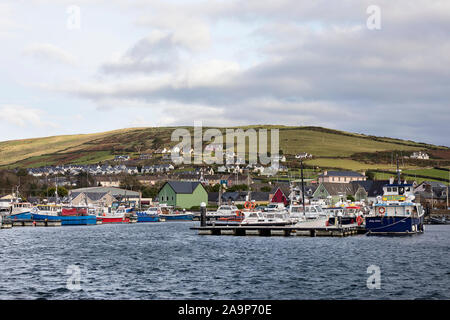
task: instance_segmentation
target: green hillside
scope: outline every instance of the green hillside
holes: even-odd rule
[[[72,135],[30,139],[0,142],[0,166],[4,168],[29,167],[36,167],[50,165],[75,163],[82,164],[96,163],[113,159],[117,154],[126,154],[136,157],[141,153],[175,145],[170,138],[175,127],[159,127],[155,128],[132,128],[92,134]],[[241,128],[245,130],[252,128],[256,130],[276,128],[280,129],[280,147],[283,154],[292,159],[295,154],[302,152],[307,152],[314,155],[314,159],[308,161],[307,164],[327,168],[337,168],[358,170],[373,169],[391,169],[393,164],[388,161],[373,160],[373,155],[381,153],[399,153],[406,155],[420,150],[429,152],[434,160],[433,165],[448,166],[450,159],[450,151],[448,147],[437,146],[416,142],[383,137],[377,137],[333,130],[317,127],[304,127],[270,126],[255,125]],[[412,162],[404,165],[411,169],[424,168],[425,164]],[[440,155],[433,158],[433,154]],[[186,128],[192,132],[192,128]],[[353,157],[357,154],[358,158]]]

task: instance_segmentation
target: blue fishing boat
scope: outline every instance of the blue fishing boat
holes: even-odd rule
[[[8,217],[13,220],[17,221],[18,220],[31,220],[31,214],[32,206],[29,202],[24,202],[23,203],[21,199],[15,199],[10,202],[2,202],[0,206]]]
[[[151,207],[144,211],[140,212],[136,212],[137,216],[137,221],[138,223],[155,222],[159,222],[160,220],[159,215],[159,211],[157,207]]]
[[[194,218],[194,214],[189,212],[186,212],[186,210],[180,211],[168,206],[162,206],[159,208],[160,210],[159,216],[162,221],[192,221]]]
[[[61,221],[62,226],[87,225],[97,225],[97,217],[94,215],[85,214],[79,215],[63,215],[62,212],[63,210],[61,205],[53,205],[50,204],[46,205],[39,205],[32,209],[31,216],[32,220],[39,221]]]
[[[419,203],[414,203],[414,189],[412,184],[402,183],[400,177],[400,170],[397,169],[398,173],[398,183],[394,183],[394,179],[391,179],[389,184],[383,187],[383,197],[374,205],[372,214],[365,219],[368,235],[405,235],[423,233],[424,215],[423,206]]]

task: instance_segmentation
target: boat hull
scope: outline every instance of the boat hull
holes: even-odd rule
[[[157,222],[161,221],[157,215],[151,215],[143,213],[138,212],[137,215],[137,222],[140,223]]]
[[[128,218],[122,217],[97,217],[97,220],[101,221],[101,224],[111,224],[126,223],[130,223],[130,221]]]
[[[171,215],[160,215],[159,217],[167,221],[192,221],[194,217],[194,215],[190,214],[175,214]]]
[[[97,221],[96,216],[92,215],[82,216],[58,216],[48,215],[36,214],[32,214],[32,220],[39,221],[61,221],[61,225],[63,226],[76,225],[96,225]]]
[[[366,217],[366,229],[369,235],[401,235],[421,233],[423,232],[423,217],[395,217],[389,216],[387,217]]]
[[[23,212],[25,213],[12,214],[10,217],[13,221],[16,220],[30,220],[32,219],[32,215],[31,212]]]

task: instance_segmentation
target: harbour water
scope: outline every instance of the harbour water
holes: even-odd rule
[[[450,228],[446,226],[425,226],[425,234],[411,237],[375,237],[359,236],[344,238],[201,236],[188,228],[198,224],[194,222],[167,222],[169,223],[135,224],[53,228],[16,228],[0,231],[0,299],[238,299],[268,299],[272,300],[311,299],[450,299]],[[371,265],[381,268],[381,289],[368,289],[367,280],[371,275],[366,272]],[[69,290],[74,265],[80,272],[80,287]]]

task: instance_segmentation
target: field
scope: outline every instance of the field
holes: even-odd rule
[[[171,137],[174,127],[157,127],[153,128],[135,128],[118,130],[101,133],[61,136],[20,140],[0,142],[0,168],[35,167],[60,164],[88,164],[111,160],[117,155],[127,154],[135,158],[140,153],[173,146],[178,142],[172,142]],[[303,127],[269,126],[256,125],[248,127],[241,127],[245,130],[252,129],[279,129],[281,152],[288,157],[303,152],[311,153],[315,159],[305,162],[309,165],[318,166],[322,168],[336,168],[363,171],[369,169],[394,170],[391,164],[357,161],[349,158],[355,154],[372,154],[376,152],[401,152],[405,154],[420,150],[433,154],[442,161],[450,161],[450,149],[446,147],[436,146],[415,142],[383,137],[376,137],[316,127]],[[409,165],[403,169],[419,170],[421,166]],[[192,128],[183,127],[189,129],[192,133]],[[204,146],[209,143],[205,141]]]

